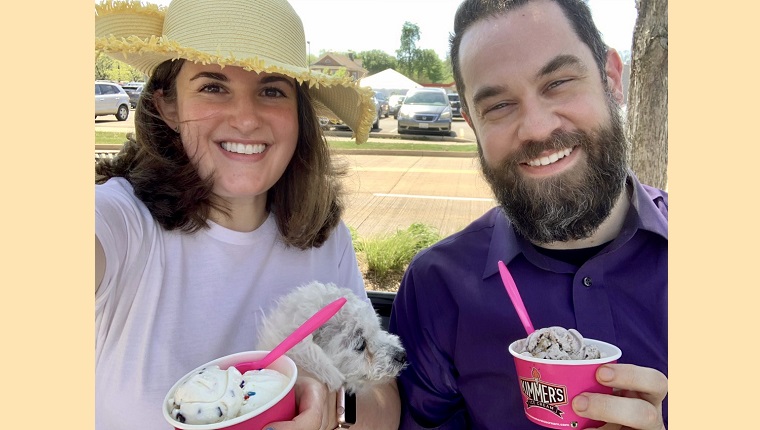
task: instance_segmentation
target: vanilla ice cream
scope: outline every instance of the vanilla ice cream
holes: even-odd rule
[[[289,383],[289,378],[281,373],[271,369],[256,370],[248,371],[243,375],[242,391],[244,399],[238,415],[242,415],[252,411],[267,403],[279,394],[283,392]]]
[[[242,375],[233,365],[224,371],[217,366],[209,366],[190,375],[178,386],[173,395],[169,397],[169,408],[171,417],[180,422],[188,424],[210,424],[220,422],[237,417],[252,411],[265,404],[283,392],[289,383],[289,378],[276,370],[267,369],[248,371]]]
[[[243,392],[241,385],[244,378],[236,368],[232,367],[222,371],[218,366],[211,366],[202,369],[191,375],[181,384],[177,388],[172,399],[171,414],[177,421],[189,424],[207,424],[220,422],[237,416],[244,399]]]
[[[530,334],[527,338],[518,342],[514,349],[519,353],[537,358],[557,360],[584,360],[597,359],[604,356],[596,346],[585,344],[582,335],[575,329],[567,329],[555,326],[546,328],[539,329]]]

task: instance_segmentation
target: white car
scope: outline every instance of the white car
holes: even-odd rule
[[[114,83],[101,81],[95,81],[95,117],[106,115],[115,115],[118,121],[126,121],[129,115],[130,103],[129,96],[120,86]]]

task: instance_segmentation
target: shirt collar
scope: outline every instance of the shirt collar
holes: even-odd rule
[[[632,204],[626,221],[626,225],[632,216],[636,221],[635,227],[652,232],[661,236],[667,240],[668,238],[668,194],[667,192],[641,183],[637,178],[633,172],[629,172],[628,183],[633,185]]]

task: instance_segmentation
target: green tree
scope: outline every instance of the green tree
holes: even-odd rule
[[[419,55],[419,51],[416,45],[420,38],[420,31],[418,25],[406,21],[403,25],[400,40],[400,47],[396,52],[399,71],[407,76],[413,76],[415,69],[414,65]]]
[[[450,56],[447,52],[446,58],[442,62],[442,66],[443,70],[442,71],[443,75],[440,82],[449,83],[453,81],[453,68]]]
[[[380,72],[389,68],[395,69],[397,66],[397,59],[381,50],[374,49],[376,50],[364,51],[358,53],[358,57],[362,59],[363,63],[362,66],[367,69],[370,75]]]
[[[98,53],[96,57],[95,66],[95,80],[104,80],[108,79],[108,73],[113,66],[114,60],[110,57],[102,53]]]
[[[145,80],[145,76],[136,69],[120,61],[114,59],[103,53],[99,53],[96,57],[95,64],[95,80],[109,80],[118,82],[123,81],[141,81]]]
[[[438,55],[433,49],[425,49],[423,50],[418,50],[417,58],[414,64],[415,77],[417,82],[440,82],[443,77],[443,64]]]

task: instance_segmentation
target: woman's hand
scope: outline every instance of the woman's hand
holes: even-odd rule
[[[661,430],[665,429],[662,413],[662,403],[668,392],[668,382],[666,376],[654,369],[627,364],[608,364],[602,366],[597,370],[596,377],[601,384],[615,389],[615,395],[584,393],[575,397],[572,403],[573,409],[578,415],[608,423],[601,428],[604,430],[632,429],[649,430]]]
[[[270,423],[264,429],[271,430],[331,430],[337,428],[336,405],[336,393],[328,391],[327,386],[299,369],[299,375],[295,384],[295,391],[298,414],[292,421]]]

